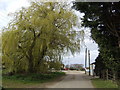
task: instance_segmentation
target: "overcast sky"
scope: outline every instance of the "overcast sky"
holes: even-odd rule
[[[63,59],[64,64],[84,64],[85,50],[85,48],[87,47],[90,51],[91,55],[91,63],[95,61],[95,59],[98,55],[99,51],[98,53],[98,46],[90,37],[90,29],[88,28],[86,29],[85,30],[85,39],[84,41],[86,46],[82,46],[80,54],[76,54],[75,56],[70,55],[66,57],[64,57],[64,61]],[[7,26],[8,22],[13,18],[9,16],[8,15],[8,14],[13,13],[17,10],[18,10],[22,7],[25,6],[23,7],[28,7],[30,5],[28,1],[29,0],[0,0],[0,29],[1,29],[5,26]],[[77,11],[76,12],[77,16],[80,17],[83,15]]]

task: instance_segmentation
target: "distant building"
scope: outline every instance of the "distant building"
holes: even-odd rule
[[[67,65],[64,67],[72,70],[79,70],[83,69],[83,64],[70,64],[72,65]]]

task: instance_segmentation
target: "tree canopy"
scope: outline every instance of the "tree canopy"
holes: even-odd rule
[[[120,50],[120,2],[75,2],[74,4],[74,8],[82,13],[84,13],[85,14],[83,18],[82,19],[83,24],[81,24],[85,27],[90,27],[91,29],[91,37],[98,43],[99,49],[99,55],[96,60],[96,70],[97,72],[101,72],[104,69],[109,69],[110,71],[114,71],[119,72],[120,70],[120,54],[119,56]]]
[[[47,62],[53,60],[57,61],[61,61],[63,55],[64,55],[70,51],[73,55],[75,52],[79,52],[80,46],[80,40],[78,36],[79,33],[74,30],[72,26],[76,26],[77,21],[77,17],[76,16],[70,9],[66,9],[65,6],[60,3],[56,2],[48,2],[44,3],[38,2],[32,2],[30,7],[26,8],[23,8],[19,11],[14,14],[14,18],[12,22],[10,22],[8,27],[3,30],[2,39],[2,53],[3,53],[2,57],[3,63],[5,66],[7,72],[19,73],[24,72],[32,73],[35,72],[43,72],[40,70],[44,70],[46,65]]]

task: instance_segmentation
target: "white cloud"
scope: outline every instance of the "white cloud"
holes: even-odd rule
[[[22,6],[27,7],[25,6],[29,6],[29,4],[28,0],[0,0],[0,29],[7,25],[12,18],[13,17],[8,16],[9,13],[13,13],[17,10],[19,10]]]

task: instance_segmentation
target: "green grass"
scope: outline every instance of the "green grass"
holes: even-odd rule
[[[52,81],[66,74],[63,72],[50,72],[52,73],[44,74],[36,74],[22,75],[17,74],[19,75],[5,76],[3,76],[2,79],[2,83],[3,87],[7,88],[16,87],[16,88],[19,87],[28,87],[32,85],[37,85],[38,84],[47,82]]]
[[[97,79],[92,79],[92,83],[95,88],[118,88],[117,84],[113,83],[111,80],[107,80]]]

